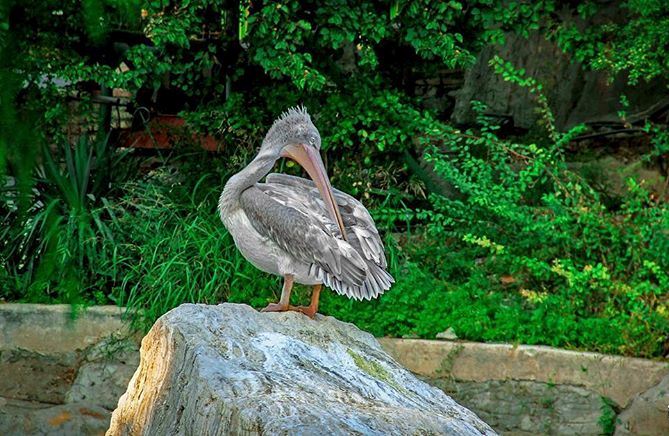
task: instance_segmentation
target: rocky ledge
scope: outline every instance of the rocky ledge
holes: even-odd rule
[[[419,380],[383,351],[374,337],[349,324],[322,315],[313,320],[299,313],[259,313],[246,305],[226,304],[215,306],[186,304],[174,309],[159,319],[142,342],[140,364],[113,414],[108,435],[167,434],[439,434],[475,435],[495,433],[487,424],[439,390]]]

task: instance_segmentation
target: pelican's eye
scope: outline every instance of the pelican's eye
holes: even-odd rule
[[[312,146],[316,146],[316,137],[314,136],[310,136],[309,139],[309,144]]]

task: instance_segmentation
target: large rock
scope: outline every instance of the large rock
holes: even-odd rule
[[[386,354],[372,336],[334,318],[320,316],[314,321],[297,312],[260,314],[246,305],[223,304],[218,306],[182,305],[160,318],[142,342],[140,364],[113,414],[108,435],[145,434],[493,434],[493,430],[471,412],[456,403],[441,391],[420,381]]]
[[[659,90],[666,89],[667,79],[660,78],[647,82],[643,81],[635,85],[629,85],[625,76],[619,73],[612,82],[605,71],[588,71],[559,49],[556,43],[548,40],[539,32],[533,32],[526,38],[513,34],[507,34],[503,45],[488,45],[481,50],[474,65],[466,70],[463,87],[455,92],[456,100],[452,118],[456,123],[469,124],[476,122],[476,114],[471,105],[472,100],[482,101],[488,107],[487,112],[510,117],[516,127],[529,129],[536,125],[540,116],[536,99],[528,90],[506,81],[489,65],[490,60],[496,55],[512,63],[516,68],[525,70],[526,76],[534,78],[542,84],[544,94],[547,98],[558,129],[564,130],[584,122],[611,121],[620,122],[618,111],[624,109],[620,103],[621,95],[625,95],[630,103],[626,111],[631,118],[665,100],[666,93]]]
[[[452,118],[456,123],[469,124],[476,122],[476,114],[471,105],[471,100],[477,100],[486,104],[488,112],[512,117],[515,127],[529,128],[535,125],[539,117],[536,100],[526,89],[505,81],[500,74],[495,73],[489,62],[496,55],[510,62],[517,68],[524,68],[528,76],[539,80],[542,84],[555,116],[555,121],[558,127],[564,126],[573,107],[576,90],[581,85],[582,75],[579,65],[571,63],[555,44],[546,40],[541,34],[534,32],[527,39],[511,34],[507,34],[503,45],[486,45],[479,54],[476,63],[466,70],[464,86],[455,93],[456,101]]]

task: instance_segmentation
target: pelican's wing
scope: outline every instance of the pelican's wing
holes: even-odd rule
[[[284,204],[262,189],[260,183],[245,190],[241,195],[240,204],[255,229],[262,235],[269,238],[281,248],[297,259],[310,266],[310,273],[340,293],[348,293],[351,287],[361,286],[367,277],[367,265],[354,248],[342,238],[335,224],[324,222],[317,213],[309,213],[291,204]],[[295,197],[294,202],[299,203],[301,199]]]
[[[368,276],[361,287],[354,286],[351,290],[354,298],[373,298],[381,294],[390,287],[394,280],[386,270],[387,264],[384,247],[372,217],[364,206],[352,196],[333,188],[334,196],[340,211],[344,225],[348,242],[364,259],[369,271]],[[255,185],[277,201],[314,215],[325,225],[338,229],[336,224],[330,219],[321,196],[313,181],[298,177],[282,174],[274,173],[267,176],[265,183]]]

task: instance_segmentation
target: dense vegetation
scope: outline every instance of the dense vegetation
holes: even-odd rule
[[[580,125],[564,133],[557,130],[541,84],[505,60],[495,57],[491,64],[500,76],[535,95],[541,122],[526,135],[506,134],[477,102],[478,124],[455,127],[448,122],[449,109],[428,110],[413,88],[416,78],[469,68],[483,45],[502,42],[509,33],[525,36],[537,31],[587,67],[623,75],[631,83],[669,76],[669,6],[658,0],[634,0],[616,3],[628,19],[587,21],[609,4],[600,2],[508,1],[256,2],[97,0],[56,2],[42,1],[28,7],[16,1],[0,5],[0,176],[7,177],[0,201],[0,297],[6,301],[65,302],[79,305],[116,303],[131,308],[132,319],[143,327],[169,309],[185,301],[216,303],[224,300],[263,306],[278,296],[280,280],[259,272],[240,256],[216,215],[217,198],[228,176],[241,168],[253,155],[273,117],[292,104],[308,106],[323,136],[323,148],[334,185],[364,200],[385,237],[392,273],[398,284],[378,301],[357,303],[326,292],[320,311],[351,321],[377,335],[413,335],[429,338],[451,326],[464,339],[545,344],[643,356],[661,356],[669,352],[669,210],[663,196],[651,195],[639,180],[629,179],[625,193],[612,195],[567,164],[571,139],[585,129]],[[93,102],[91,90],[107,95],[111,89],[126,89],[132,96],[129,109],[142,129],[140,113],[181,113],[195,133],[215,135],[223,146],[219,153],[204,152],[183,139],[171,150],[153,153],[116,149],[118,138],[109,128],[110,107]],[[663,125],[644,124],[648,159],[666,158],[669,136]],[[282,162],[280,170],[297,173],[299,169]],[[84,133],[72,132],[73,126],[85,126]]]

